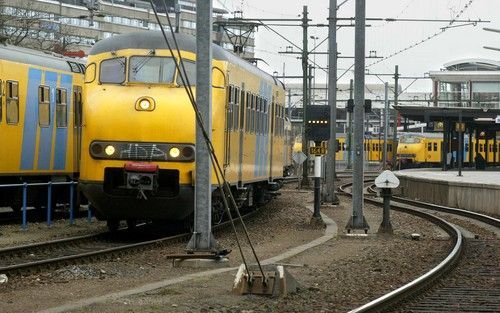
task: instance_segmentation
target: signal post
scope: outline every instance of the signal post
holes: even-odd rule
[[[308,107],[308,113],[306,123],[306,129],[305,129],[307,138],[315,142],[315,146],[309,148],[310,155],[315,155],[314,170],[314,212],[310,222],[316,224],[324,224],[320,213],[321,197],[321,183],[322,171],[321,167],[323,155],[327,154],[327,149],[326,145],[330,137],[330,106],[326,105],[313,105]],[[328,147],[328,149],[336,149],[333,147]]]

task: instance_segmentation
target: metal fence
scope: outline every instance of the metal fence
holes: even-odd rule
[[[68,185],[69,187],[69,209],[70,225],[74,225],[74,195],[75,187],[79,183],[75,181],[69,182],[56,182],[34,183],[6,184],[0,184],[0,188],[22,188],[23,192],[22,199],[23,197],[22,212],[22,229],[26,231],[28,227],[27,222],[27,210],[28,188],[29,187],[47,186],[47,195],[46,220],[47,226],[51,226],[52,222],[52,188],[53,186]],[[88,207],[87,212],[87,220],[91,224],[92,214],[90,207]]]

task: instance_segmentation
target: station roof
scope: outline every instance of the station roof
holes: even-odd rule
[[[445,69],[449,71],[500,71],[500,61],[493,60],[480,58],[468,58],[449,62],[444,64]]]
[[[402,105],[400,105],[395,107],[402,116],[409,119],[422,122],[431,121],[441,121],[446,118],[458,119],[460,110],[462,113],[462,117],[463,121],[479,123],[480,122],[486,124],[495,123],[493,119],[498,115],[500,115],[500,109],[490,109],[486,110],[479,108],[461,107],[463,108],[437,107],[429,107]],[[500,124],[497,124],[499,129],[500,129]],[[474,119],[483,119],[482,121]]]
[[[448,82],[453,82],[476,81],[500,81],[500,70],[498,71],[433,71],[429,72],[429,76],[434,80]]]

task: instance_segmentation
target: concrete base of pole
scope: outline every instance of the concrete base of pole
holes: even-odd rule
[[[318,217],[312,216],[310,220],[310,225],[314,227],[326,227],[326,225],[321,216]]]
[[[241,264],[236,275],[232,290],[232,294],[245,295],[259,295],[275,297],[281,297],[297,291],[299,284],[292,275],[288,272],[284,266],[280,265],[264,265],[263,269],[265,277],[262,277],[262,274],[255,265],[249,267],[250,274],[246,272],[244,264]]]
[[[362,218],[362,222],[360,223],[355,221],[355,217],[353,216],[351,216],[347,225],[346,224],[346,229],[348,233],[351,233],[353,231],[360,230],[364,231],[365,234],[367,234],[370,228],[364,216]]]
[[[393,235],[393,229],[391,223],[386,224],[382,223],[381,224],[379,228],[377,233],[380,234],[389,235]]]

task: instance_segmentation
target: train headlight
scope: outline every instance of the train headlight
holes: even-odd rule
[[[143,110],[150,110],[151,106],[151,102],[147,99],[141,99],[139,103],[139,107]]]
[[[107,156],[112,156],[115,152],[116,150],[114,146],[110,145],[108,145],[107,147],[106,145],[105,152]]]
[[[138,99],[135,104],[135,109],[139,111],[153,111],[155,108],[155,102],[153,98],[149,97],[142,97]]]
[[[174,147],[170,149],[169,152],[170,157],[175,158],[179,157],[180,153],[180,149],[176,147]]]
[[[96,155],[100,155],[102,153],[103,149],[102,145],[101,145],[98,143],[93,143],[91,146],[91,150],[92,154]]]

